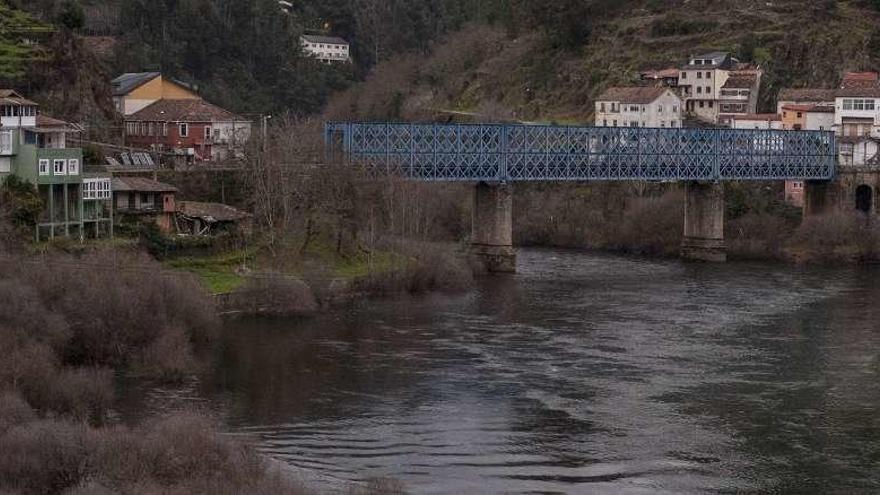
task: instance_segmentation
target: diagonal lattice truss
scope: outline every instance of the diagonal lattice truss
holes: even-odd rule
[[[331,159],[342,159],[375,175],[395,175],[417,180],[438,181],[474,181],[645,180],[670,181],[693,180],[826,180],[834,177],[837,158],[836,140],[832,132],[812,131],[705,129],[620,128],[538,125],[476,124],[335,123],[325,125],[327,150]]]

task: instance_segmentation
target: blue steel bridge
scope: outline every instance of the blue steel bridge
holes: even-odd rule
[[[391,174],[415,180],[434,181],[506,182],[527,181],[705,181],[780,180],[830,180],[836,175],[837,149],[834,133],[825,131],[739,130],[733,129],[637,128],[507,124],[327,123],[325,129],[328,159],[345,161],[375,175]]]

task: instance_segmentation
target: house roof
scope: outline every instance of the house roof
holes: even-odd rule
[[[778,96],[778,101],[811,102],[830,102],[834,101],[836,94],[836,90],[832,89],[818,88],[786,88],[781,90]]]
[[[138,73],[124,73],[111,81],[113,89],[113,96],[121,96],[126,95],[141,86],[161,75],[161,72],[142,72]]]
[[[834,113],[834,107],[827,105],[803,104],[782,105],[782,109],[785,110],[798,112],[819,113]]]
[[[0,89],[0,104],[9,105],[19,105],[38,106],[38,104],[21,96],[19,93],[14,90],[10,89]]]
[[[346,45],[350,44],[344,39],[339,37],[324,36],[316,35],[302,35],[303,39],[311,43],[338,44]]]
[[[840,89],[836,91],[836,97],[880,97],[880,85],[875,86],[859,87],[849,87]]]
[[[237,221],[251,217],[251,214],[227,205],[218,203],[197,202],[189,201],[181,201],[177,203],[177,211],[186,217],[197,218],[201,219],[209,223]]]
[[[739,114],[733,115],[730,117],[734,120],[753,121],[781,121],[781,116],[778,114],[773,114],[766,113],[762,114]]]
[[[176,192],[179,190],[176,187],[160,182],[141,177],[113,177],[112,182],[112,191],[131,192]]]
[[[679,78],[679,70],[675,68],[666,68],[668,69],[652,70],[646,70],[641,72],[641,77],[649,79],[656,79],[675,78]]]
[[[842,89],[856,88],[877,87],[880,83],[880,75],[876,72],[849,72],[843,75],[841,86]]]
[[[757,74],[736,74],[729,77],[722,88],[745,89],[749,89],[757,85],[758,78]]]
[[[67,122],[47,116],[39,113],[36,117],[36,126],[41,128],[60,127],[66,127],[69,125]]]
[[[639,104],[645,104],[653,102],[669,89],[661,87],[642,87],[613,87],[609,88],[598,97],[596,101],[617,101],[622,103]]]
[[[681,67],[691,69],[698,68],[716,68],[724,65],[730,54],[726,52],[717,51],[693,56],[688,59],[688,61]],[[695,60],[711,60],[712,64],[691,64]],[[735,59],[731,58],[731,62],[735,63],[739,62]]]
[[[184,122],[228,122],[233,121],[248,122],[249,120],[201,99],[187,99],[181,100],[161,99],[126,117],[125,121]]]

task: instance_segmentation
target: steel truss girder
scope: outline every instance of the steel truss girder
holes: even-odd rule
[[[820,131],[747,130],[731,129],[625,128],[536,125],[489,124],[330,123],[324,126],[328,157],[340,157],[374,175],[395,175],[415,180],[434,181],[581,181],[598,180],[675,181],[696,180],[715,181],[738,180],[830,180],[836,175],[837,145],[833,132]]]

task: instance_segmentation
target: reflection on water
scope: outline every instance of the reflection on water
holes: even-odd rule
[[[472,294],[372,302],[307,321],[248,321],[229,326],[214,372],[202,382],[201,394],[226,407],[232,428],[255,434],[266,452],[294,466],[336,481],[395,476],[415,493],[491,493],[500,492],[637,493],[760,490],[811,491],[880,489],[880,271],[863,269],[815,269],[736,264],[721,266],[693,265],[554,251],[523,251],[518,276],[487,278]]]

